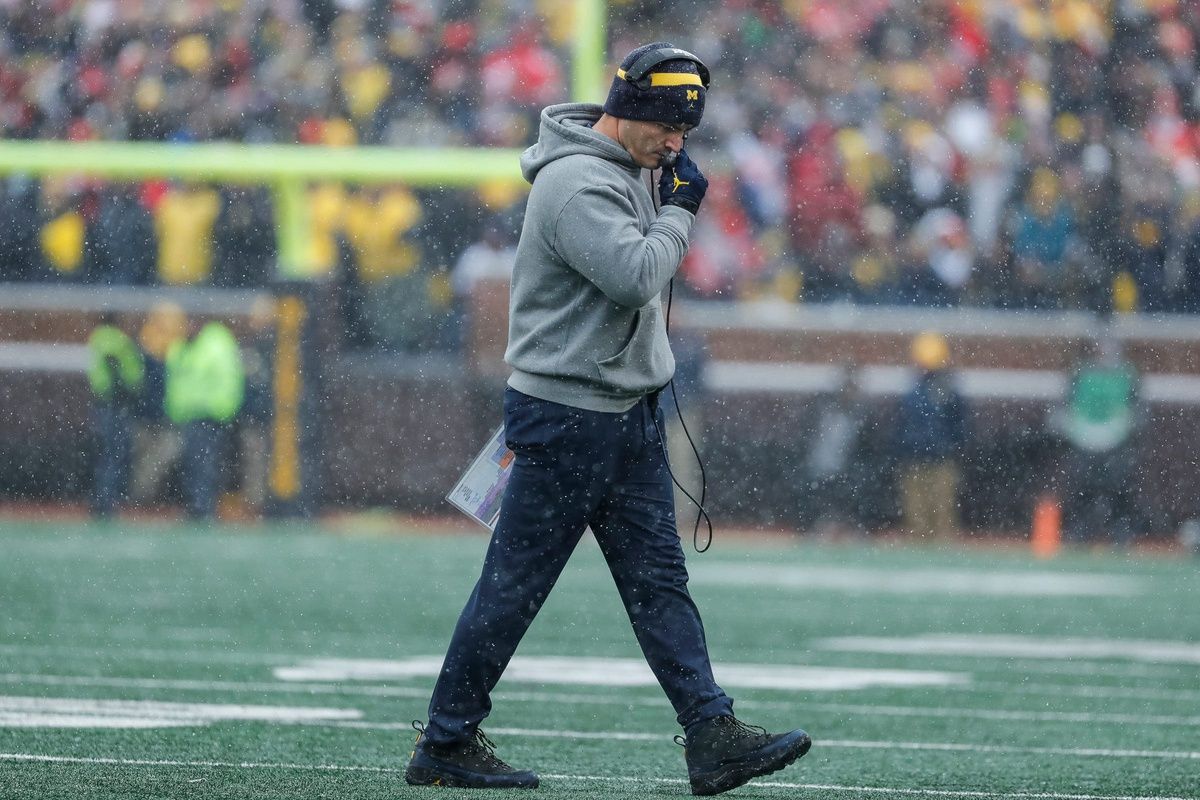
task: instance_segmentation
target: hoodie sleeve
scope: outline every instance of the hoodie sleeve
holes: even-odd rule
[[[688,237],[695,218],[690,212],[671,206],[664,207],[644,235],[639,228],[637,214],[629,199],[612,186],[598,185],[579,190],[565,205],[555,224],[554,248],[567,263],[594,284],[614,303],[640,309],[661,293],[678,268],[688,248]]]

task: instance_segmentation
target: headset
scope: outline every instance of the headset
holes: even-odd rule
[[[710,71],[703,61],[695,55],[683,49],[672,47],[660,47],[647,52],[641,56],[626,70],[619,70],[618,75],[628,82],[643,90],[648,90],[654,83],[651,73],[653,68],[664,62],[675,60],[684,60],[692,62],[696,65],[702,87],[707,89],[710,82]]]
[[[701,476],[700,499],[695,498],[679,481],[672,471],[662,430],[658,426],[656,413],[652,416],[669,474],[673,483],[698,508],[693,533],[693,545],[697,552],[703,553],[711,546],[713,539],[713,525],[704,504],[707,492],[707,475],[696,444],[685,425],[673,379],[653,394],[653,403],[657,407],[657,396],[665,389],[669,388],[682,429],[697,460]],[[674,60],[685,60],[696,64],[701,86],[707,90],[710,83],[710,71],[701,59],[688,51],[671,46],[652,49],[641,56],[626,70],[618,69],[617,76],[645,91],[657,84],[651,71],[661,63]],[[665,315],[665,325],[668,335],[670,330],[670,318],[673,295],[673,277],[669,284],[667,304]],[[699,546],[699,529],[702,518],[707,523],[707,540],[703,548]],[[657,85],[678,85],[679,78],[670,77],[660,78]],[[673,168],[676,154],[672,153],[663,159],[662,168]],[[673,76],[677,73],[658,73],[662,75]],[[651,184],[650,191],[654,197],[654,190]]]

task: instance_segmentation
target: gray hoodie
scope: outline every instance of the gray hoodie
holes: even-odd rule
[[[505,360],[514,369],[507,383],[516,390],[538,398],[595,411],[622,412],[671,379],[675,366],[665,329],[660,297],[686,252],[694,215],[671,205],[657,211],[643,171],[618,143],[590,128],[602,113],[600,105],[562,104],[543,109],[538,143],[525,151],[520,159],[524,176],[532,184],[511,283],[509,337]]]

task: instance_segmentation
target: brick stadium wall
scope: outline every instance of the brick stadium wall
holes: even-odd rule
[[[971,400],[973,437],[966,464],[967,523],[979,530],[1024,531],[1033,501],[1058,471],[1055,448],[1044,432],[1049,377],[1060,375],[1094,329],[1089,318],[1001,315],[951,312],[821,309],[802,312],[765,308],[738,311],[679,305],[672,324],[706,339],[710,357],[706,395],[684,401],[687,409],[700,411],[711,511],[720,522],[790,527],[804,519],[803,463],[816,393],[831,385],[828,366],[848,362],[880,379],[868,394],[877,476],[868,489],[876,523],[886,526],[895,515],[885,444],[912,334],[927,327],[942,329],[951,341],[956,368],[986,377],[989,370],[1012,370],[1031,379],[1031,394],[988,397],[994,378]],[[471,307],[466,371],[451,359],[405,360],[339,354],[335,345],[325,367],[324,457],[318,489],[326,506],[390,505],[419,512],[448,513],[445,493],[500,419],[507,299],[505,285],[483,285]],[[87,383],[77,363],[61,363],[45,369],[0,371],[0,473],[4,495],[79,498],[87,491],[90,444]],[[1182,519],[1200,516],[1200,499],[1192,489],[1200,480],[1196,458],[1200,404],[1178,400],[1190,390],[1167,381],[1149,408],[1150,420],[1140,442],[1139,494],[1149,527],[1167,533]],[[1121,336],[1132,359],[1144,370],[1176,380],[1200,375],[1200,326],[1187,320],[1122,323]],[[98,311],[12,308],[0,311],[0,345],[47,347],[40,354],[62,352],[64,362],[80,358],[80,347],[99,317]],[[244,331],[240,302],[211,312]]]

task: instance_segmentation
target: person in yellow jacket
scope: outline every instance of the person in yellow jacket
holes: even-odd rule
[[[185,507],[188,516],[193,519],[208,519],[215,516],[222,475],[220,465],[230,424],[242,405],[245,388],[244,370],[238,344],[230,328],[214,320],[202,325],[193,320],[190,325],[191,337],[174,343],[167,349],[164,406],[168,418],[182,429],[184,442],[182,460]]]
[[[90,505],[91,514],[98,519],[109,519],[126,497],[131,467],[134,407],[143,388],[145,371],[141,352],[130,336],[121,328],[115,315],[107,314],[91,334],[88,341],[90,357],[88,376],[94,399],[92,416],[97,445]]]

